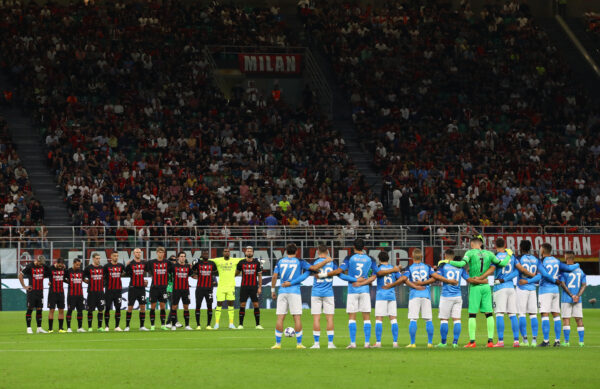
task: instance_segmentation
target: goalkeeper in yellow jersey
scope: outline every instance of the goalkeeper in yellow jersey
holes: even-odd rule
[[[217,305],[215,313],[215,324],[213,328],[216,331],[219,327],[221,314],[224,302],[227,302],[227,307],[229,319],[229,329],[236,329],[234,323],[235,279],[237,264],[245,258],[230,258],[230,248],[225,248],[223,251],[223,257],[214,258],[212,260],[216,265],[219,277],[217,289]]]

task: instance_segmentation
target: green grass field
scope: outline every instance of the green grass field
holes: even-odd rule
[[[392,349],[389,323],[384,322],[383,349],[344,350],[348,343],[347,318],[343,310],[337,310],[335,342],[339,349],[295,350],[295,339],[284,337],[281,350],[269,350],[274,343],[274,310],[262,310],[263,331],[254,330],[254,319],[250,313],[246,319],[247,330],[221,329],[217,331],[172,331],[139,332],[137,311],[133,316],[131,333],[119,333],[25,334],[24,312],[0,312],[0,388],[42,387],[47,388],[140,387],[180,387],[235,388],[274,387],[291,388],[330,387],[368,388],[393,386],[424,387],[463,387],[467,385],[502,387],[598,387],[594,370],[600,360],[600,310],[585,310],[586,347],[578,347],[578,336],[573,322],[570,348],[554,348],[544,349],[522,348],[484,349],[486,337],[483,317],[478,320],[478,349],[426,349],[425,324],[420,320],[416,349]],[[402,347],[409,342],[406,309],[399,309],[400,341]],[[303,317],[305,346],[312,345],[312,319],[306,309]],[[460,345],[467,341],[467,319],[464,315]],[[362,326],[359,319],[357,343],[363,345]],[[439,343],[439,327],[436,319],[434,343]],[[506,340],[512,340],[510,324],[507,319]],[[323,326],[321,345],[326,347],[326,338]],[[228,315],[224,313],[220,326],[226,325]],[[46,313],[42,327],[47,328]],[[292,326],[289,317],[285,324]],[[196,324],[192,312],[191,323]]]

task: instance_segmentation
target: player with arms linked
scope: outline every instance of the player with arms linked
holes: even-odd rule
[[[469,279],[468,275],[465,270],[453,266],[448,263],[454,259],[454,250],[446,250],[444,254],[444,260],[439,265],[437,272],[432,274],[432,278],[442,282],[442,288],[439,306],[440,331],[441,341],[436,347],[441,348],[447,347],[447,338],[449,330],[448,322],[451,317],[453,321],[453,340],[452,347],[457,349],[462,327],[461,321],[462,303],[462,295],[460,285],[460,278]]]
[[[371,325],[370,318],[371,309],[370,284],[376,279],[377,267],[375,260],[366,254],[364,250],[364,242],[362,238],[358,238],[354,240],[353,254],[346,257],[344,261],[337,270],[333,271],[330,275],[336,275],[344,273],[351,277],[356,278],[359,282],[356,287],[353,282],[348,282],[347,308],[348,318],[348,325],[350,336],[350,343],[346,348],[351,349],[356,348],[356,335],[357,331],[356,318],[358,312],[362,313],[363,319],[363,330],[365,338],[364,348],[370,348]]]
[[[501,261],[490,251],[482,249],[483,243],[483,238],[479,235],[471,238],[471,249],[466,252],[461,261],[452,261],[448,264],[460,268],[469,265],[469,278],[473,279],[469,286],[469,321],[468,325],[469,329],[470,342],[464,347],[471,348],[476,348],[475,338],[476,336],[476,315],[480,312],[484,314],[486,318],[488,339],[487,347],[493,347],[494,325],[492,297],[492,292],[487,277],[493,273],[497,267],[505,267],[511,258],[507,256]]]
[[[277,306],[276,310],[277,318],[275,333],[276,343],[271,349],[280,349],[283,330],[283,323],[288,312],[293,316],[295,326],[297,345],[298,350],[306,348],[302,344],[302,324],[301,320],[302,308],[302,302],[300,288],[300,283],[310,275],[310,271],[316,272],[324,266],[331,262],[331,258],[311,266],[307,262],[296,257],[297,247],[295,244],[291,243],[286,246],[286,251],[287,255],[281,258],[273,270],[271,289],[272,293],[271,295],[272,299],[277,301]],[[280,281],[279,295],[277,295],[276,288],[278,278]]]
[[[561,313],[564,321],[563,326],[563,330],[565,342],[563,346],[570,347],[570,330],[571,332],[570,322],[571,318],[575,318],[579,339],[580,348],[584,346],[584,336],[583,313],[581,298],[586,288],[586,274],[579,268],[571,272],[563,272],[560,276],[560,284],[564,291],[561,298],[562,307]],[[568,250],[565,254],[566,265],[574,265],[574,253]]]
[[[313,317],[313,333],[314,343],[311,349],[320,349],[320,335],[321,329],[320,325],[321,313],[325,314],[327,325],[328,348],[332,349],[336,348],[333,342],[334,338],[334,320],[335,308],[333,286],[333,279],[331,275],[338,267],[335,262],[331,261],[321,268],[315,278],[311,292],[311,313]],[[329,258],[328,250],[325,245],[319,245],[317,251],[318,257],[313,264],[319,264],[325,261]],[[343,280],[351,282],[357,282],[356,278],[341,273],[337,276]]]
[[[554,347],[560,347],[561,330],[562,326],[560,316],[560,303],[559,286],[561,282],[559,278],[561,272],[571,272],[579,268],[579,264],[569,265],[563,263],[552,255],[552,247],[548,242],[541,245],[541,266],[539,266],[538,271],[542,277],[538,291],[539,307],[542,318],[542,324],[543,342],[537,347],[545,347],[549,346],[550,329],[549,314],[552,314],[554,323],[555,337]]]
[[[537,345],[538,325],[537,312],[536,283],[541,277],[541,275],[536,275],[538,267],[540,266],[539,259],[530,253],[531,249],[531,241],[527,240],[522,240],[519,245],[521,254],[516,263],[522,267],[519,274],[517,283],[516,296],[517,311],[519,316],[519,329],[523,339],[522,346],[529,346],[527,332],[527,322],[526,315],[529,315],[532,332],[531,346],[535,347]]]

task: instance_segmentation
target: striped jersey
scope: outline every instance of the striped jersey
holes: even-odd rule
[[[45,276],[48,272],[48,268],[45,266],[36,266],[32,263],[31,263],[25,267],[25,268],[21,273],[28,278],[28,285],[32,287],[32,290],[37,291],[42,291],[44,287],[43,282]]]
[[[75,270],[72,268],[66,271],[65,282],[69,284],[69,289],[68,296],[83,296],[83,290],[82,286],[83,278],[83,270]]]
[[[181,264],[177,264],[173,266],[172,275],[173,273],[173,290],[189,290],[189,281],[188,279],[191,274],[191,268],[189,264],[179,265]]]
[[[111,290],[112,291],[122,291],[122,284],[121,277],[123,272],[125,268],[123,264],[119,263],[115,264],[109,263],[104,266],[105,282],[105,287],[107,291]]]
[[[214,288],[214,275],[216,271],[216,264],[209,260],[201,260],[192,266],[192,274],[197,274],[197,288]]]
[[[66,272],[64,268],[60,269],[54,266],[48,268],[47,276],[50,280],[49,291],[51,293],[64,293],[64,285],[63,287]]]
[[[164,260],[160,260],[155,259],[147,262],[146,265],[146,270],[152,278],[152,287],[166,287],[168,284],[168,275],[171,270],[173,265],[170,261]]]
[[[247,260],[249,259],[244,259],[237,264],[237,270],[241,272],[242,279],[241,280],[241,286],[258,286],[258,274],[263,272],[262,266],[259,260],[255,259]]]
[[[125,270],[126,274],[131,277],[130,283],[130,287],[144,287],[144,279],[145,269],[146,263],[142,261],[138,262],[132,261],[126,266]]]
[[[86,268],[83,273],[84,274],[84,278],[88,280],[88,292],[104,292],[104,268],[101,266],[96,266],[92,264],[87,267]]]

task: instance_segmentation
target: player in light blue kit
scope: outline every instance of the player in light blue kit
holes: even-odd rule
[[[301,320],[302,306],[300,287],[301,282],[310,275],[310,271],[316,272],[332,260],[330,258],[312,266],[305,261],[296,258],[297,246],[291,242],[286,248],[287,255],[279,260],[273,271],[272,282],[271,287],[273,300],[277,299],[277,310],[276,308],[277,319],[275,333],[276,343],[271,349],[280,349],[283,329],[283,323],[288,312],[292,315],[295,323],[295,329],[298,349],[303,349],[306,347],[302,345],[302,324]],[[278,297],[276,291],[276,285],[279,278],[281,283]]]
[[[333,278],[327,276],[327,273],[332,272],[338,268],[335,262],[330,262],[320,269],[319,272],[315,277],[311,293],[311,313],[313,316],[313,331],[314,343],[311,349],[320,349],[320,334],[321,330],[320,325],[321,314],[324,313],[327,321],[327,328],[328,348],[332,349],[336,348],[333,342],[334,338],[334,320],[335,308],[333,286]],[[317,250],[318,257],[314,263],[316,265],[329,259],[328,250],[325,245],[320,245]],[[351,282],[357,282],[357,279],[342,273],[338,275],[341,279]]]
[[[511,250],[506,248],[505,242],[503,238],[497,238],[495,242],[496,250],[496,257],[502,261],[508,256],[511,258],[505,267],[495,269],[494,277],[493,298],[493,304],[496,315],[496,323],[498,340],[494,347],[504,347],[504,330],[505,328],[504,315],[508,314],[511,324],[513,335],[513,347],[519,347],[519,325],[517,317],[517,307],[514,280],[519,274],[519,272],[526,270],[517,261]]]
[[[542,258],[541,265],[538,270],[542,277],[538,291],[539,299],[539,307],[542,318],[542,323],[543,341],[538,347],[545,347],[549,346],[550,329],[549,314],[552,314],[554,322],[555,338],[554,347],[560,346],[561,329],[562,327],[560,316],[560,301],[559,288],[560,282],[559,277],[561,272],[570,272],[580,267],[579,264],[571,265],[566,265],[552,255],[551,257],[553,247],[548,242],[541,245],[541,256]]]
[[[517,311],[519,316],[519,326],[520,332],[523,338],[522,346],[529,346],[527,334],[527,322],[526,315],[529,314],[532,332],[532,339],[531,346],[536,346],[538,331],[537,306],[536,289],[536,283],[542,277],[536,274],[540,264],[538,258],[531,254],[531,241],[527,240],[520,241],[520,250],[521,256],[517,259],[517,263],[525,270],[519,272],[516,294]]]
[[[442,348],[447,347],[447,338],[449,330],[448,322],[451,317],[453,321],[453,348],[457,348],[462,327],[461,323],[462,301],[462,296],[460,284],[460,279],[469,279],[469,275],[464,268],[458,268],[446,263],[454,260],[454,250],[446,250],[444,254],[444,261],[441,261],[437,272],[432,274],[432,279],[443,282],[439,307],[440,330],[441,342],[435,347]]]
[[[389,256],[387,252],[381,251],[378,257],[380,264],[377,273],[377,285],[375,309],[376,323],[375,329],[376,337],[376,342],[373,348],[380,348],[383,330],[383,326],[382,322],[384,317],[389,317],[390,321],[393,340],[393,347],[398,349],[398,332],[399,332],[397,320],[397,304],[394,286],[396,281],[400,279],[407,280],[407,278],[400,275],[398,266],[391,266],[389,263]]]
[[[377,266],[375,262],[371,257],[364,253],[364,242],[362,238],[357,238],[354,242],[354,254],[347,257],[337,270],[329,273],[328,276],[337,275],[346,272],[350,276],[357,279],[363,278],[367,279],[359,283],[360,286],[355,286],[350,281],[348,285],[347,306],[347,312],[349,316],[349,323],[350,345],[346,348],[351,349],[356,348],[356,334],[357,330],[356,321],[356,314],[361,311],[363,318],[363,327],[365,338],[364,348],[370,348],[371,322],[370,323],[371,304],[371,300],[369,291],[370,285],[376,278]]]
[[[563,325],[563,329],[565,341],[564,346],[569,347],[570,343],[570,330],[571,332],[570,321],[571,317],[574,317],[577,325],[577,329],[579,337],[579,346],[584,347],[584,337],[583,312],[581,298],[586,288],[586,275],[580,268],[568,273],[561,273],[560,279],[562,288],[564,289],[561,299],[561,313],[564,321]],[[571,250],[565,253],[565,259],[568,266],[574,264],[574,254]]]
[[[428,340],[427,348],[433,348],[433,339],[434,327],[432,321],[432,312],[430,292],[430,288],[428,284],[423,291],[411,287],[409,294],[408,317],[410,321],[409,325],[410,343],[406,348],[415,348],[416,335],[417,329],[417,321],[420,315],[426,322],[426,329]],[[403,275],[407,277],[409,281],[414,283],[425,282],[429,280],[434,272],[430,266],[422,262],[423,254],[419,248],[413,250],[413,264],[409,266]]]

